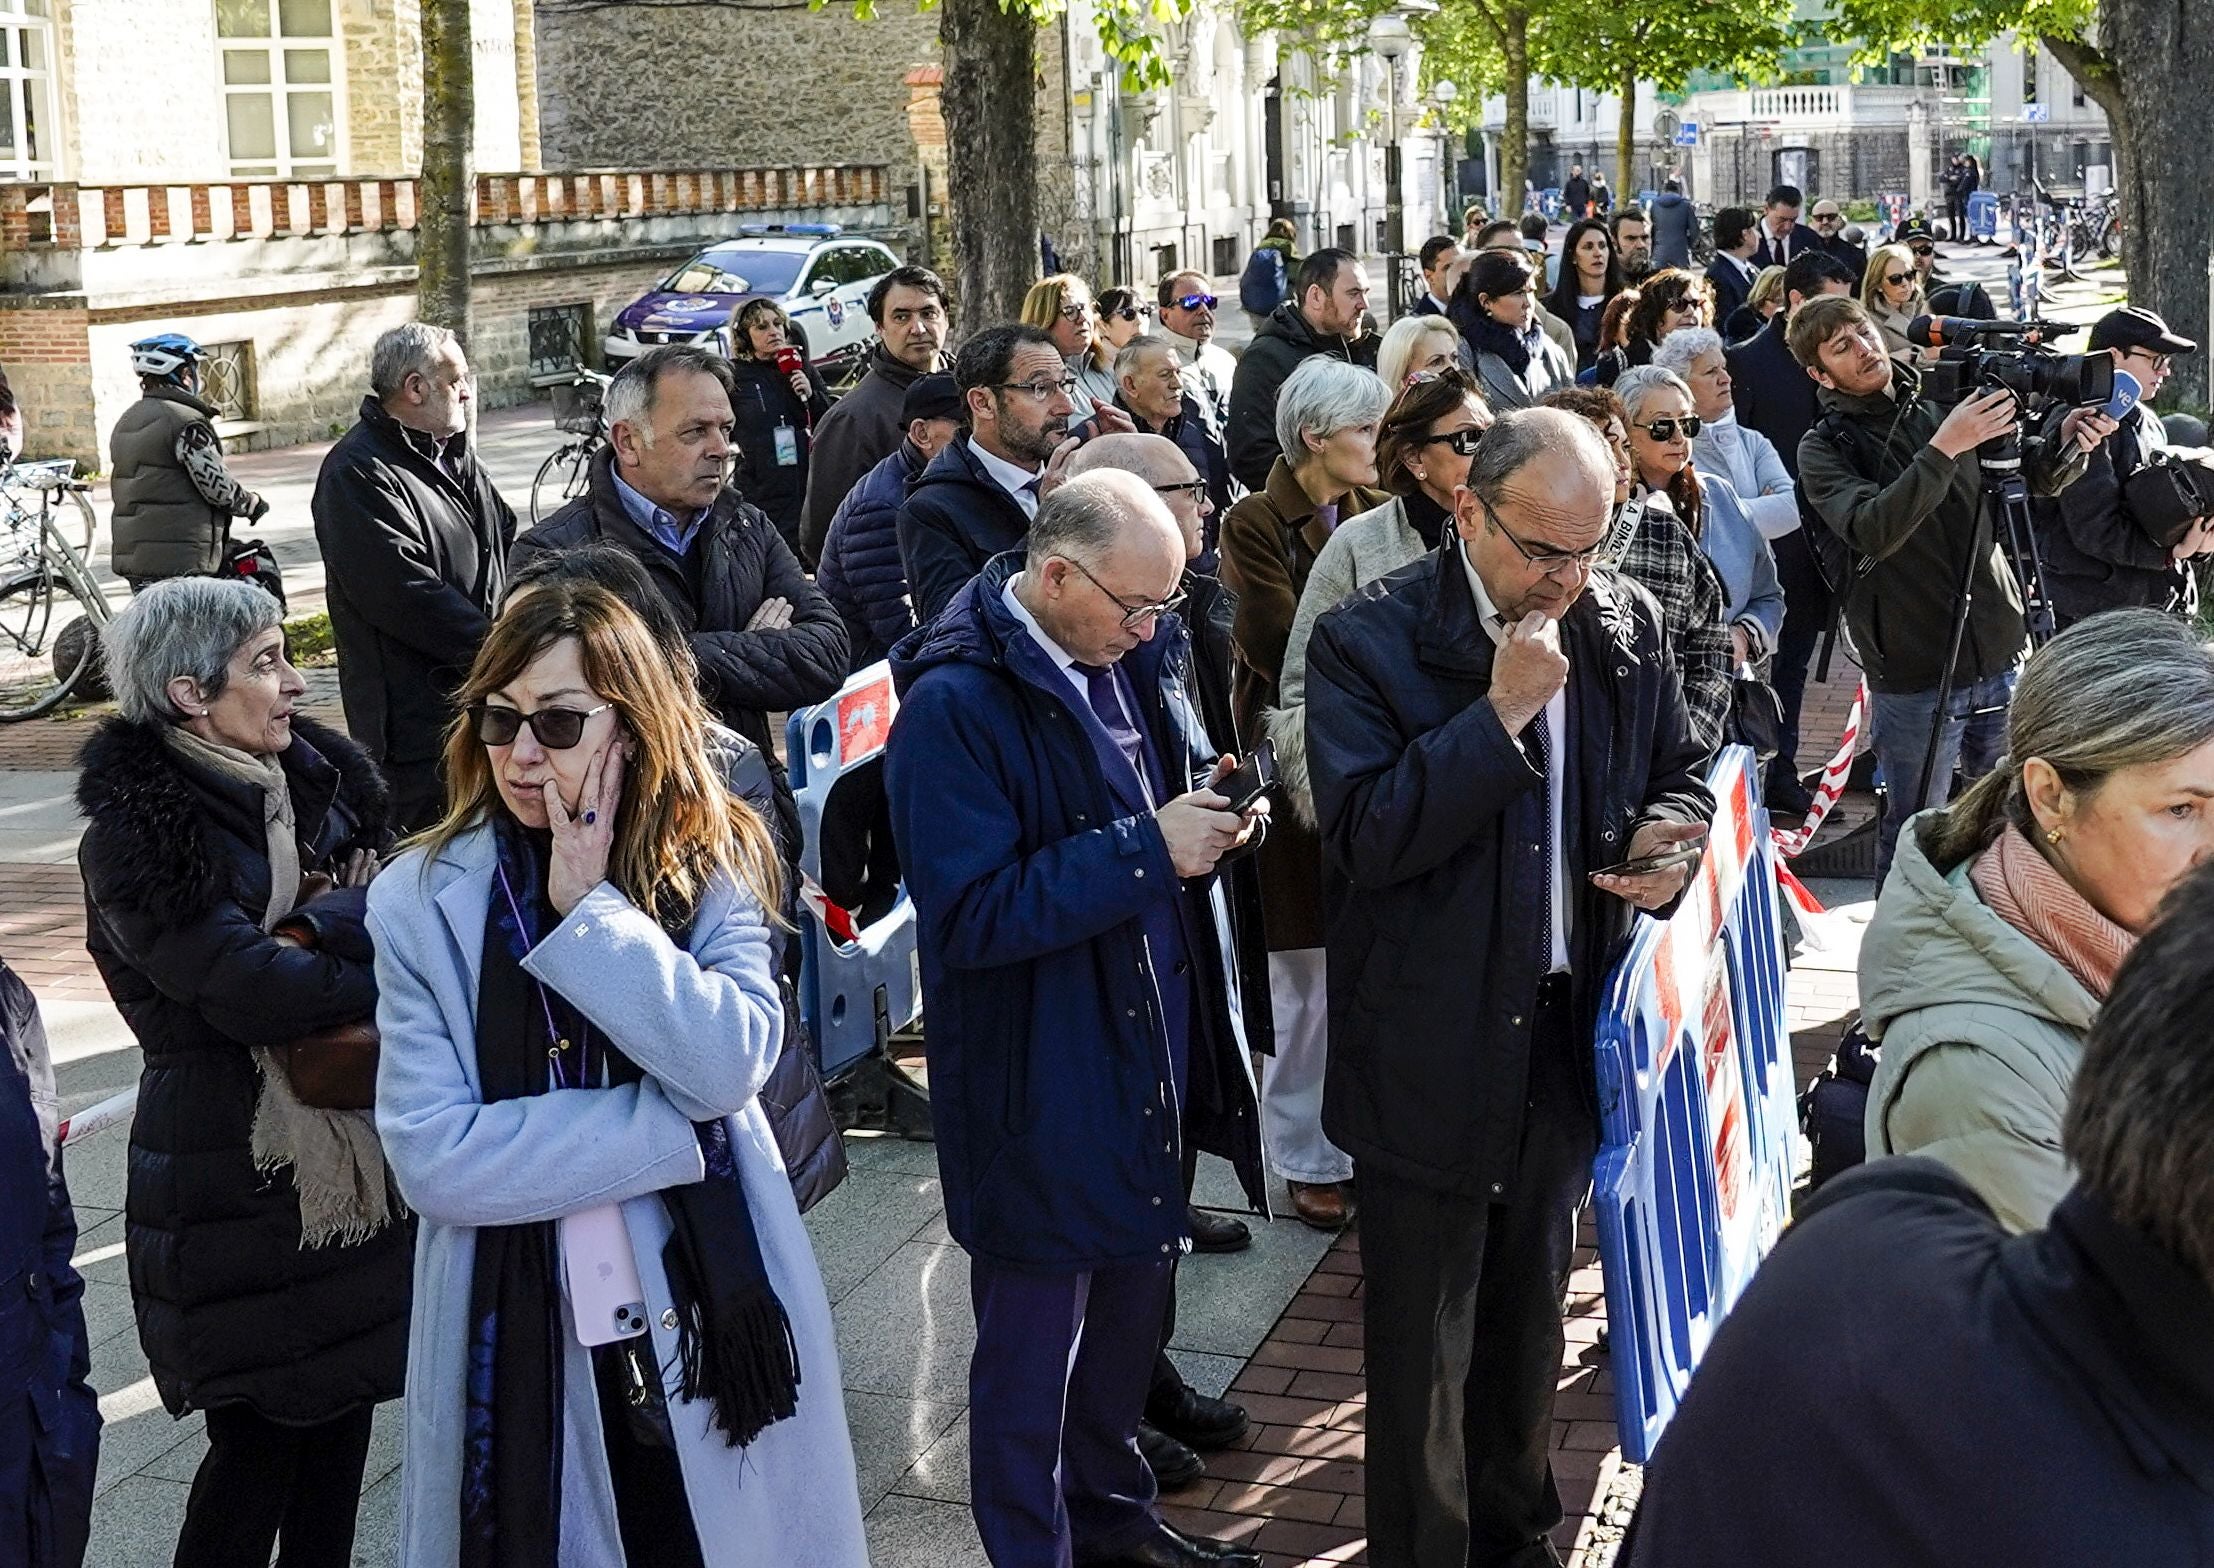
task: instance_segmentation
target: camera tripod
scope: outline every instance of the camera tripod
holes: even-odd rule
[[[1927,802],[1940,749],[1962,643],[1974,603],[1974,571],[1992,534],[1997,534],[2021,590],[2029,640],[2033,649],[2043,646],[2056,632],[2055,614],[2043,582],[2043,570],[2023,467],[2023,441],[2017,431],[1978,448],[1983,493],[1975,526],[1961,561],[1954,596],[1953,623],[1929,736],[1914,798],[1917,809]]]

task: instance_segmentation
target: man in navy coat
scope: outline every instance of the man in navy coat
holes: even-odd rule
[[[1000,555],[892,655],[902,702],[888,745],[887,778],[900,857],[918,913],[937,1139],[949,1229],[970,1256],[977,1343],[971,1366],[971,1498],[978,1531],[994,1568],[1066,1568],[1072,1562],[1166,1568],[1259,1564],[1252,1551],[1184,1535],[1160,1519],[1136,1437],[1178,1257],[1187,1249],[1182,1140],[1231,1156],[1261,1208],[1257,1125],[1215,868],[1258,834],[1258,822],[1209,788],[1228,768],[1209,742],[1182,677],[1184,537],[1166,506],[1136,475],[1101,471],[1067,481],[1042,502],[1021,554]]]

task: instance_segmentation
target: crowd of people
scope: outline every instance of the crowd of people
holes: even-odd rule
[[[1868,1120],[1874,1153],[1924,1156],[1838,1184],[1728,1325],[1654,1468],[1632,1561],[1691,1561],[1742,1535],[1723,1464],[1842,1485],[1843,1460],[1763,1432],[1834,1392],[1777,1362],[1793,1313],[1856,1311],[1970,1407],[2004,1452],[2122,1466],[2120,1443],[2025,1428],[2071,1393],[2070,1373],[1995,1395],[1999,1329],[1947,1360],[1962,1332],[1902,1270],[1919,1255],[1967,1294],[1970,1254],[2019,1272],[2137,1377],[2135,1330],[2081,1321],[2096,1290],[2168,1291],[2161,1333],[2214,1327],[2204,1215],[2163,1205],[2206,1085],[2182,1041],[2208,915],[2214,661],[2181,619],[2210,524],[2148,544],[2128,480],[2169,446],[2150,410],[2052,409],[2028,465],[2068,630],[2031,658],[2016,571],[1981,519],[1977,453],[2023,417],[2004,391],[1929,403],[1904,325],[1940,292],[1926,226],[1862,258],[1831,202],[1785,187],[1711,219],[1712,263],[1690,270],[1697,213],[1673,181],[1647,214],[1578,174],[1566,239],[1505,222],[1426,242],[1414,308],[1379,334],[1363,261],[1271,232],[1239,282],[1254,339],[1226,350],[1211,277],[1176,271],[1145,292],[1043,276],[1013,322],[959,322],[938,276],[902,265],[868,299],[878,338],[858,386],[831,402],[768,301],[737,313],[729,352],[653,347],[614,376],[585,494],[525,531],[472,450],[464,345],[420,323],[378,339],[358,423],[327,453],[314,495],[348,733],[309,720],[274,598],[213,566],[260,501],[225,472],[189,338],[137,346],[147,397],[116,434],[117,549],[137,592],[105,633],[116,706],[82,756],[87,946],[146,1059],[130,1151],[125,1243],[142,1344],[167,1411],[208,1416],[176,1564],[348,1562],[374,1406],[404,1394],[402,1560],[412,1564],[866,1562],[830,1312],[800,1214],[837,1177],[836,1138],[811,1075],[792,982],[800,826],[772,723],[886,659],[902,701],[880,772],[826,823],[821,892],[866,922],[892,884],[913,899],[946,1224],[971,1261],[970,1502],[994,1564],[1259,1565],[1252,1548],[1178,1530],[1157,1505],[1249,1429],[1239,1402],[1194,1390],[1169,1356],[1182,1255],[1249,1246],[1245,1223],[1191,1202],[1199,1152],[1229,1160],[1254,1211],[1363,1234],[1368,1560],[1396,1568],[1549,1562],[1561,1508],[1548,1460],[1566,1278],[1598,1134],[1589,1040],[1630,917],[1675,906],[1712,817],[1706,765],[1733,740],[1761,748],[1771,812],[1804,812],[1797,714],[1817,642],[1841,619],[1872,691],[1884,886],[1863,959],[1868,1025],[1887,1045]],[[43,1284],[39,1435],[0,1423],[0,1475],[37,1474],[16,1531],[43,1565],[81,1554],[95,1434],[43,1048],[16,986],[0,1150],[49,1201],[0,1237]],[[2102,319],[2090,342],[2153,390],[2188,342],[2135,307]],[[1842,1448],[1879,1418],[1847,1400],[1824,1433]],[[1811,1528],[1779,1499],[1762,1517],[1776,1541]]]

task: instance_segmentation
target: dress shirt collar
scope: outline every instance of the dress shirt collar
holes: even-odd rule
[[[672,553],[681,556],[688,552],[697,535],[705,510],[682,517],[655,503],[624,481],[611,465],[610,472],[618,497],[631,520]]]
[[[1034,518],[1039,499],[1036,485],[1042,476],[1043,467],[1026,469],[999,457],[972,438],[967,443],[970,452],[988,475]]]
[[[1469,555],[1465,539],[1458,541],[1459,554],[1472,592],[1478,620],[1495,645],[1503,645],[1506,638],[1507,626],[1504,616],[1497,609]]]
[[[1073,668],[1078,662],[1073,655],[1047,633],[1018,596],[1015,588],[1025,574],[1016,574],[1002,586],[1002,602],[1035,643],[1050,657],[1061,672],[1084,690],[1084,675]]]

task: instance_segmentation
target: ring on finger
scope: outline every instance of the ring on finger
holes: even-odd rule
[[[598,814],[595,808],[587,808],[582,815],[582,820],[585,825],[590,826],[596,824]]]

